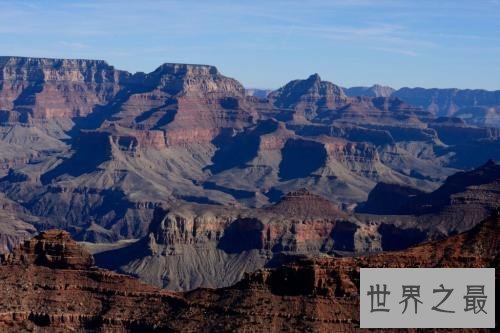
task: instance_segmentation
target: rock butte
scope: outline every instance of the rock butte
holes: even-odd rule
[[[380,183],[371,193],[367,202],[359,206],[357,213],[342,210],[340,205],[302,189],[284,195],[278,203],[257,209],[187,204],[171,205],[157,208],[149,228],[149,234],[135,243],[116,249],[100,251],[94,255],[99,266],[133,275],[148,283],[174,290],[189,290],[199,287],[224,287],[237,283],[246,273],[265,267],[274,267],[282,264],[283,255],[349,255],[386,250],[400,250],[425,241],[441,239],[471,229],[500,205],[500,165],[490,162],[477,169],[450,176],[441,187],[430,193],[419,192],[414,189]]]
[[[58,230],[49,230],[26,242],[11,254],[0,256],[0,329],[5,332],[36,330],[40,332],[87,331],[100,330],[116,332],[135,331],[168,331],[179,332],[224,331],[301,332],[306,331],[329,332],[359,332],[358,306],[359,267],[498,267],[499,216],[497,212],[468,232],[437,242],[430,242],[403,251],[365,256],[338,258],[323,256],[317,258],[289,257],[284,265],[278,268],[261,270],[246,275],[242,281],[230,287],[221,289],[199,289],[185,293],[175,293],[149,286],[129,277],[93,267],[90,254],[70,239],[68,233]]]

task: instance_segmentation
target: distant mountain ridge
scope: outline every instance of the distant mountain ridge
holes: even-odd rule
[[[390,87],[378,85],[374,85],[370,87],[360,87],[344,88],[344,92],[349,96],[390,97],[397,97],[412,105],[423,108],[431,112],[436,116],[459,117],[468,123],[475,125],[500,127],[500,90],[490,91],[479,89],[434,88],[410,88],[406,87],[396,90]]]
[[[390,97],[396,90],[390,87],[376,84],[370,87],[358,86],[360,87],[343,88],[346,95],[351,96],[357,96],[380,97]]]

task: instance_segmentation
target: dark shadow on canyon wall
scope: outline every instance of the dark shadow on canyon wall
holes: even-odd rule
[[[240,218],[231,223],[225,231],[223,236],[218,244],[218,248],[228,253],[238,253],[254,249],[259,249],[263,248],[263,244],[262,233],[263,225],[260,220],[253,218]]]
[[[279,166],[279,177],[283,180],[289,180],[299,178],[308,177],[313,172],[326,163],[327,153],[322,143],[299,139],[292,139],[287,141],[282,150],[282,160]]]

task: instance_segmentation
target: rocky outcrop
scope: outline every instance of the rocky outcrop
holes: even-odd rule
[[[118,71],[104,61],[52,59],[13,57],[0,57],[0,110],[5,110],[12,113],[7,115],[8,121],[26,121],[31,118],[58,118],[63,117],[68,118],[85,116],[93,112],[94,107],[106,104],[114,98],[120,89],[121,82],[128,75],[124,72]]]
[[[466,172],[460,172],[449,177],[442,186],[430,193],[420,191],[416,189],[392,184],[378,184],[370,194],[367,202],[358,206],[358,211],[377,215],[358,215],[362,220],[377,226],[377,231],[381,238],[381,247],[385,250],[399,250],[430,239],[441,239],[453,234],[463,232],[472,228],[481,220],[487,217],[500,206],[500,182],[499,165],[491,161],[477,169]]]
[[[226,305],[237,314],[228,321],[217,322],[219,326],[226,330],[245,330],[251,326],[252,330],[273,331],[322,331],[359,332],[359,267],[497,267],[498,229],[499,217],[491,217],[469,232],[455,236],[443,241],[424,244],[404,251],[368,256],[341,258],[319,257],[313,259],[304,257],[289,258],[290,262],[278,268],[262,270],[248,275],[239,283],[208,297],[203,290],[194,291],[188,295],[211,302],[212,307]],[[213,319],[222,317],[211,314]],[[264,317],[259,315],[266,312]]]
[[[51,268],[66,269],[88,269],[93,266],[93,258],[88,252],[76,244],[71,238],[68,232],[60,230],[48,230],[41,233],[37,236],[31,239],[26,241],[16,248],[10,253],[2,255],[0,260],[3,264],[12,265],[34,265],[34,264]]]
[[[277,268],[262,270],[246,275],[244,279],[233,286],[221,289],[199,289],[185,293],[176,293],[157,289],[139,282],[133,278],[90,267],[87,253],[76,245],[63,231],[52,230],[27,243],[36,245],[34,250],[32,246],[24,246],[16,250],[17,256],[28,259],[23,262],[16,260],[0,262],[0,330],[7,332],[34,330],[42,332],[67,331],[111,331],[115,332],[150,331],[192,332],[207,331],[255,331],[278,332],[330,331],[351,332],[359,331],[359,267],[498,267],[498,238],[499,217],[495,214],[470,231],[439,242],[430,242],[404,251],[367,256],[336,258],[327,256],[315,257],[283,257],[283,265]],[[46,261],[32,260],[35,252],[44,257],[56,258],[48,268]],[[61,257],[66,259],[69,253],[73,265],[59,266]]]
[[[166,320],[169,309],[185,303],[180,296],[161,291],[137,281],[132,278],[98,269],[93,266],[92,256],[69,237],[69,234],[61,230],[49,230],[26,242],[11,254],[2,256],[0,266],[1,295],[0,308],[0,330],[7,332],[34,330],[43,332],[66,331],[88,331],[103,330],[116,332],[165,330],[169,325]],[[164,315],[151,315],[152,311]]]
[[[339,205],[309,192],[304,189],[286,194],[277,204],[256,210],[238,209],[204,205],[182,205],[165,209],[157,209],[150,227],[150,234],[139,242],[120,249],[96,254],[97,263],[101,266],[138,276],[143,280],[156,285],[178,290],[189,290],[200,286],[211,287],[227,286],[241,279],[244,273],[253,271],[266,265],[275,265],[281,253],[316,253],[340,250],[355,251],[354,240],[358,227],[355,220],[348,222],[351,218],[341,210]],[[336,227],[340,222],[352,224],[347,232],[344,226]],[[351,245],[347,247],[348,242],[343,241],[340,235],[351,238]],[[365,247],[370,248],[366,241]]]
[[[268,97],[276,107],[284,110],[284,116],[289,117],[294,121],[299,123],[310,120],[317,116],[318,112],[325,109],[333,109],[346,104],[347,98],[341,88],[327,81],[322,81],[318,74],[314,74],[305,80],[293,80],[283,87],[269,94]]]
[[[141,87],[132,91],[121,104],[114,116],[116,120],[121,126],[139,129],[155,129],[164,131],[166,144],[171,146],[210,142],[225,127],[237,128],[248,123],[249,119],[254,115],[245,108],[245,91],[242,85],[234,79],[228,78],[220,74],[216,67],[205,65],[173,64],[168,63],[162,65],[151,73],[144,75],[140,82]]]
[[[430,193],[391,184],[380,184],[375,187],[366,203],[357,209],[365,214],[353,214],[342,206],[303,189],[288,193],[275,204],[259,209],[228,208],[212,205],[179,205],[157,210],[149,231],[149,236],[130,246],[96,255],[98,264],[108,268],[135,275],[152,284],[178,290],[188,290],[198,287],[224,287],[237,281],[246,273],[262,267],[276,265],[283,254],[349,254],[401,250],[426,241],[446,238],[451,235],[471,229],[500,205],[497,163],[490,162],[478,169],[452,176],[438,189]]]
[[[489,106],[492,107],[500,105],[500,91],[494,91],[462,89],[445,89],[403,88],[396,91],[394,95],[399,97],[411,104],[425,108],[430,110],[439,116],[451,116],[455,114],[461,109],[471,107]]]
[[[434,213],[443,210],[445,206],[472,205],[479,203],[485,207],[486,211],[494,209],[500,205],[500,197],[498,191],[498,183],[500,180],[500,165],[491,160],[477,169],[466,172],[459,172],[447,178],[442,186],[430,193],[421,192],[417,189],[391,184],[380,183],[371,191],[367,202],[360,206],[359,211],[361,212],[377,214],[397,214],[420,215],[428,213]]]

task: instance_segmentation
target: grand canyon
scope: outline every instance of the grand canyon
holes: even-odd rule
[[[0,329],[4,331],[67,331],[146,332],[251,331],[266,332],[293,331],[350,332],[359,330],[359,268],[367,267],[498,267],[498,229],[500,202],[500,121],[500,91],[410,88],[395,89],[382,86],[344,88],[315,74],[289,82],[274,91],[248,89],[210,65],[166,63],[149,73],[120,71],[102,60],[53,59],[4,56],[0,58],[0,266],[1,283]]]

